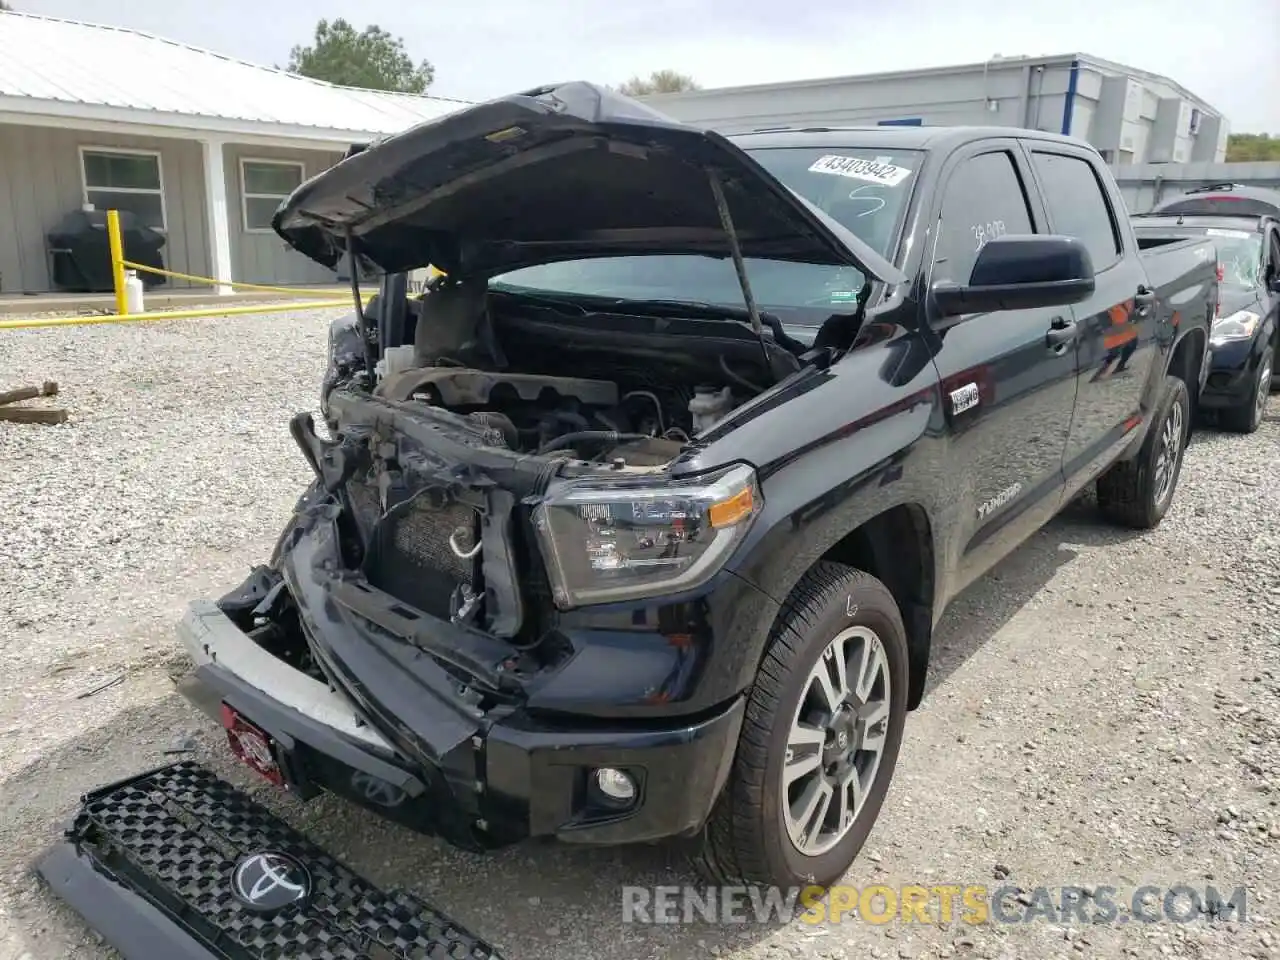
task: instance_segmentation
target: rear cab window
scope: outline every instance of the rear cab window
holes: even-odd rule
[[[1045,150],[1037,147],[1032,150],[1032,162],[1055,233],[1079,239],[1089,251],[1095,272],[1100,273],[1120,261],[1123,249],[1119,225],[1094,164],[1081,156]]]

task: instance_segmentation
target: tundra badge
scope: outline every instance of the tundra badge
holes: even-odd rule
[[[969,383],[950,392],[950,396],[953,415],[958,415],[978,405],[980,401],[980,393],[977,384]]]
[[[984,520],[995,511],[1012,501],[1020,492],[1022,488],[1022,483],[1015,483],[1002,490],[992,498],[979,505],[977,512],[978,520]]]

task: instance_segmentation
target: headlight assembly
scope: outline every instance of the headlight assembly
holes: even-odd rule
[[[591,478],[572,482],[536,506],[533,519],[542,554],[547,561],[555,605],[561,609],[658,595],[694,588],[710,579],[742,540],[764,504],[753,469],[745,465],[735,465],[708,475],[676,481],[657,478]]]
[[[1260,320],[1259,314],[1245,310],[1241,310],[1224,317],[1216,318],[1213,322],[1211,329],[1211,343],[1218,344],[1248,339],[1252,337]]]

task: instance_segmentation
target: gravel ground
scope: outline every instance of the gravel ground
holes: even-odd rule
[[[263,788],[227,762],[218,734],[171,691],[172,625],[189,598],[215,595],[265,556],[308,471],[285,431],[289,414],[314,407],[328,314],[279,314],[134,326],[25,331],[3,335],[3,388],[55,378],[72,420],[60,427],[0,425],[0,490],[6,506],[0,537],[0,960],[82,960],[112,956],[71,914],[34,886],[25,869],[85,788],[164,761],[163,750],[189,737],[197,758],[253,791],[374,881],[417,889],[518,960],[554,958],[997,957],[1280,957],[1280,473],[1280,397],[1257,436],[1205,432],[1190,447],[1173,511],[1157,532],[1137,537],[1101,526],[1087,503],[1073,507],[956,602],[941,625],[929,697],[909,722],[900,765],[879,824],[849,878],[850,883],[1116,887],[1120,901],[1137,885],[1249,888],[1246,922],[947,924],[623,925],[621,885],[690,883],[677,852],[666,847],[597,852],[531,844],[485,859],[456,852],[327,798],[302,807]]]

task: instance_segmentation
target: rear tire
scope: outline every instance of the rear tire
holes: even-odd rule
[[[1229,430],[1245,434],[1255,433],[1260,427],[1272,387],[1274,363],[1274,349],[1268,346],[1260,359],[1249,396],[1237,406],[1222,410],[1220,417],[1221,424]]]
[[[1186,384],[1179,378],[1166,376],[1161,395],[1140,451],[1134,458],[1115,464],[1097,480],[1098,503],[1103,516],[1115,524],[1135,529],[1150,530],[1159,525],[1173,501],[1190,426],[1190,399]]]
[[[900,611],[889,590],[870,574],[825,561],[816,565],[796,586],[774,625],[749,698],[730,777],[699,839],[694,865],[714,884],[830,885],[844,875],[858,854],[878,816],[896,764],[904,727],[908,692],[907,639]],[[817,803],[806,819],[807,799]]]

